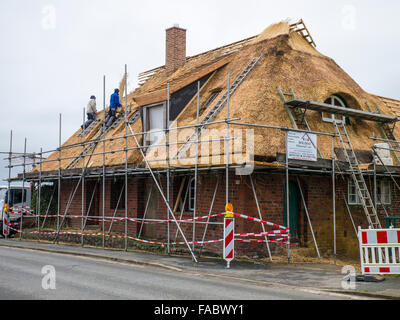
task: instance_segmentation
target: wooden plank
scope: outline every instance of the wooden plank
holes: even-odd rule
[[[181,184],[178,194],[176,202],[174,207],[173,212],[176,212],[181,199],[182,192],[186,181],[186,177],[184,177]]]

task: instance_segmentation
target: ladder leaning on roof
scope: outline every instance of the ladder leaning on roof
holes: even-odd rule
[[[123,122],[124,118],[125,117],[121,116],[119,118],[115,120],[113,124],[100,133],[93,141],[86,146],[80,154],[80,155],[75,158],[66,168],[66,170],[71,169],[85,156],[89,155],[90,153],[94,152],[95,149],[100,140],[104,138],[107,134],[109,132],[117,127]],[[138,120],[140,116],[140,112],[136,111],[133,115],[131,119],[129,121],[130,124],[133,124]]]
[[[177,159],[186,155],[186,153],[190,148],[193,143],[197,140],[197,135],[200,136],[206,128],[208,123],[213,121],[217,116],[227,102],[229,96],[233,95],[233,94],[252,70],[261,58],[262,57],[253,58],[250,62],[234,81],[229,89],[227,89],[225,93],[205,117],[200,124],[201,125],[200,130],[196,129],[186,142],[185,141],[176,154],[172,159]]]
[[[306,110],[304,111],[300,108],[290,108],[286,105],[287,99],[286,101],[286,96],[291,97],[291,99],[295,99],[296,97],[292,89],[289,89],[291,93],[284,93],[279,85],[277,88],[280,96],[294,128],[294,129],[298,130],[302,130],[311,132],[311,130],[306,118]],[[316,148],[319,157],[322,158],[322,154],[320,152],[318,148]]]
[[[337,121],[335,119],[333,123],[337,133],[347,161],[349,165],[349,170],[351,174],[357,193],[361,201],[361,204],[366,215],[369,224],[372,228],[377,229],[381,229],[382,227],[375,207],[373,202],[369,191],[361,170],[351,142],[347,131],[345,125],[342,121]]]
[[[342,121],[338,122],[335,119],[334,124],[335,128],[346,157],[346,159],[349,164],[353,180],[362,203],[363,208],[370,226],[374,228],[381,228],[380,222],[365,181],[348,135],[345,125]],[[292,89],[290,89],[290,94],[284,93],[278,85],[278,90],[289,117],[295,129],[301,129],[302,126],[307,131],[311,131],[306,119],[305,116],[306,111],[300,108],[289,108],[286,104],[286,95],[294,99],[296,98]],[[336,166],[339,170],[341,172],[340,168],[336,163]],[[351,151],[349,156],[348,149]],[[319,156],[321,155],[317,148]]]

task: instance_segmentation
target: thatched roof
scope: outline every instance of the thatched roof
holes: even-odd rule
[[[167,84],[170,85],[171,94],[207,75],[212,75],[200,90],[200,106],[203,106],[212,93],[218,89],[222,90],[220,94],[200,117],[200,122],[226,91],[228,75],[234,80],[254,57],[261,59],[230,99],[230,118],[240,118],[239,122],[277,126],[293,127],[277,90],[278,85],[286,92],[292,89],[297,97],[309,100],[323,102],[331,95],[338,94],[346,100],[349,108],[367,111],[366,104],[379,106],[383,114],[400,116],[400,101],[379,97],[366,92],[344,71],[330,58],[320,53],[298,33],[290,29],[289,22],[285,21],[273,25],[257,36],[188,58],[185,65],[172,74],[168,74],[162,66],[147,74],[144,83],[128,96],[128,104],[132,111],[130,117],[142,106],[167,100]],[[277,153],[285,153],[284,133],[280,130],[247,128],[254,129],[255,136],[254,153],[257,158],[276,159]],[[363,120],[352,119],[352,125],[347,127],[354,148],[360,150],[370,150],[374,142],[368,138],[374,134],[380,136],[376,124]],[[196,124],[197,99],[195,95],[179,115],[171,127],[178,127]],[[333,125],[322,121],[320,111],[307,111],[307,119],[312,131],[335,133]],[[165,153],[165,147],[155,147],[147,153],[153,167],[165,166],[167,161],[153,161]],[[116,166],[125,164],[125,152],[106,154],[106,166]],[[331,159],[331,141],[329,137],[318,137],[318,146],[324,158]],[[128,163],[133,164],[141,164],[143,160],[138,150],[130,150],[128,154]],[[125,145],[125,139],[107,142],[105,147],[107,151],[123,149]],[[124,135],[125,129],[123,121],[118,127],[107,134],[106,138],[116,137]],[[88,166],[92,167],[103,166],[103,157],[99,155],[91,157]],[[63,150],[62,156],[79,156],[82,151],[82,147]],[[63,146],[81,142],[79,129]],[[196,160],[188,156],[186,161],[178,163],[171,159],[171,164],[193,166]],[[43,164],[43,171],[58,170],[58,162]],[[179,142],[185,142],[187,138],[180,136],[183,130],[171,131],[170,142],[177,133]],[[221,164],[225,163],[223,141],[220,150],[214,154],[219,159]],[[226,104],[214,121],[224,121],[227,116]],[[131,127],[136,134],[143,130],[140,119]],[[210,125],[209,129],[226,130],[226,123]],[[93,139],[101,130],[100,123],[86,139]],[[176,154],[177,146],[171,144],[170,151],[171,158]],[[72,159],[62,161],[61,166],[63,170],[71,163]],[[128,147],[137,147],[132,137],[128,138]],[[199,159],[199,164],[205,165],[210,162],[209,158]],[[244,128],[230,125],[230,134],[234,135],[234,129]],[[104,150],[101,142],[96,148],[95,153]],[[208,148],[209,143],[204,142],[198,148]],[[58,159],[58,151],[48,158]],[[395,136],[400,135],[400,128],[395,128]],[[81,168],[83,162],[79,161],[74,168]],[[340,147],[338,140],[335,147]],[[242,148],[235,151],[242,153]],[[208,141],[210,136],[203,139]],[[188,134],[193,132],[193,127]]]

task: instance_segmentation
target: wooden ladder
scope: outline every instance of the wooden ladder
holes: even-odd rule
[[[119,118],[115,120],[113,124],[108,128],[107,128],[103,131],[103,127],[100,127],[101,131],[99,135],[95,138],[93,142],[89,143],[82,151],[77,158],[74,159],[66,168],[66,170],[71,169],[84,157],[93,152],[95,149],[100,140],[104,138],[107,134],[109,132],[113,129],[114,129],[124,121],[124,116],[120,116]],[[134,124],[139,118],[140,116],[140,112],[136,111],[133,115],[128,121],[130,124]]]
[[[308,43],[314,47],[316,47],[316,45],[311,35],[302,19],[301,20],[297,22],[290,25],[290,31],[292,31],[296,32],[302,36]]]

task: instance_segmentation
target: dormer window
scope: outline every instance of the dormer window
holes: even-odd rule
[[[164,136],[164,131],[167,127],[166,104],[165,102],[146,106],[143,109],[143,116],[144,132],[146,132],[144,139],[144,146],[150,147],[159,143]]]
[[[346,117],[338,115],[322,112],[322,120],[325,122],[333,123],[335,119],[337,123],[345,123],[346,121]],[[346,108],[346,104],[343,99],[335,95],[331,95],[324,103],[329,104],[334,106]]]
[[[222,90],[220,89],[216,89],[218,90],[213,91],[207,100],[202,107],[201,107],[199,111],[199,115],[201,116],[204,112],[213,102],[218,96],[221,92]]]

